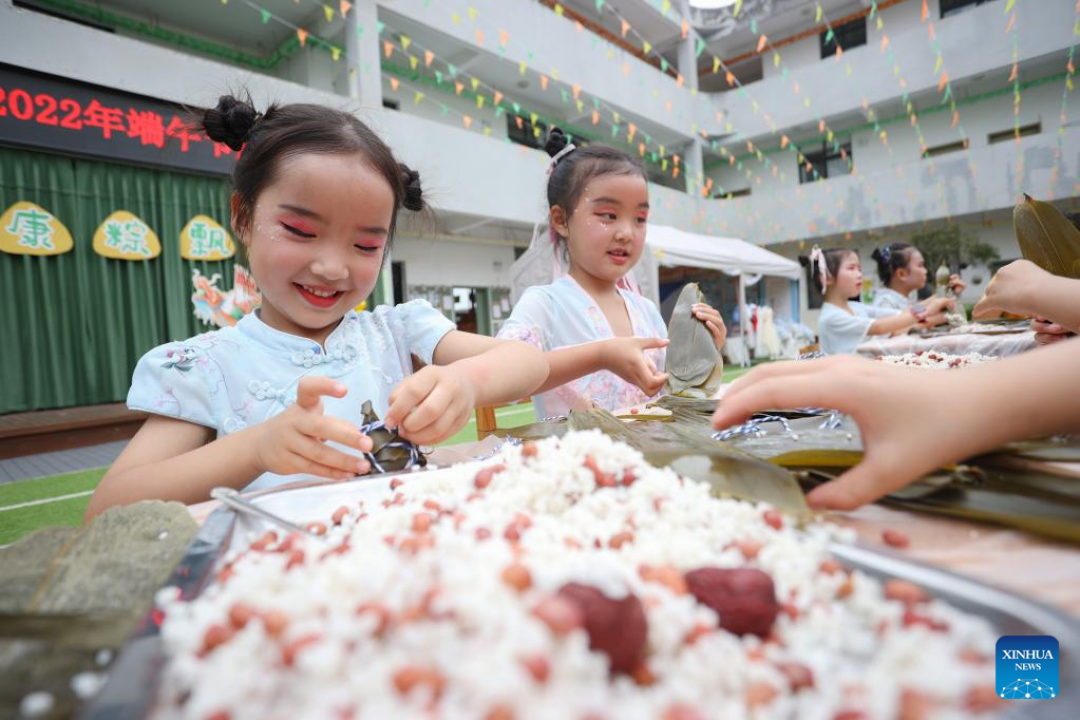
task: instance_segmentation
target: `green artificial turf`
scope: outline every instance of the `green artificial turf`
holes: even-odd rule
[[[9,483],[0,486],[0,545],[6,545],[39,528],[54,525],[80,526],[90,498],[89,494],[71,498],[11,509],[6,509],[23,503],[91,491],[96,487],[108,468],[98,468],[36,479]]]

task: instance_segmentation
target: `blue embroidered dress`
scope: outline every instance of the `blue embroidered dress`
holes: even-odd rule
[[[437,344],[455,325],[424,300],[416,300],[396,306],[379,306],[372,312],[357,313],[350,310],[321,347],[317,342],[273,329],[252,313],[240,320],[237,325],[156,347],[141,358],[135,370],[127,401],[129,408],[188,421],[214,429],[218,438],[271,418],[294,403],[299,379],[311,375],[332,377],[348,388],[345,398],[323,397],[325,414],[359,424],[361,405],[369,398],[380,417],[386,414],[391,389],[412,372],[411,354],[430,365]],[[265,473],[244,490],[264,489],[288,481],[289,477]]]

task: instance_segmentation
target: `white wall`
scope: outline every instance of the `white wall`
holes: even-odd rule
[[[394,241],[392,260],[405,262],[407,284],[412,285],[448,285],[471,287],[510,287],[509,269],[514,260],[514,248],[508,245],[486,244],[453,241],[442,238],[437,239],[399,236]]]
[[[694,95],[685,87],[678,87],[674,79],[626,52],[602,40],[594,51],[590,43],[581,40],[588,35],[576,33],[573,21],[559,16],[550,9],[530,0],[445,0],[435,3],[424,0],[394,0],[385,4],[386,9],[422,24],[432,25],[469,47],[476,48],[476,29],[485,33],[484,51],[494,53],[498,47],[499,33],[506,30],[509,40],[504,58],[515,64],[522,61],[562,82],[581,84],[583,91],[659,124],[669,126],[689,138],[691,125],[695,122],[710,131],[720,129],[710,104],[703,94]],[[622,66],[628,62],[631,69],[629,78],[623,75]],[[468,11],[471,6],[477,11],[475,21],[471,20]],[[462,21],[456,24],[449,20],[455,12]],[[614,57],[608,60],[607,47],[614,48]],[[666,101],[672,102],[672,113],[668,113],[665,108]]]
[[[882,11],[883,31],[877,31],[875,21],[868,22],[867,44],[845,53],[840,63],[826,58],[793,70],[785,80],[776,72],[771,77],[747,86],[747,92],[759,103],[756,113],[747,99],[735,91],[710,95],[715,110],[727,113],[736,134],[754,139],[771,134],[765,119],[766,112],[786,129],[810,123],[816,126],[819,115],[832,118],[858,111],[864,98],[873,106],[898,98],[901,94],[888,53],[879,51],[882,35],[888,35],[895,62],[899,65],[910,95],[936,91],[940,73],[933,72],[936,60],[928,35],[927,25],[919,22],[921,3],[912,0]],[[1003,14],[1004,2],[994,2],[943,20],[931,9],[936,36],[943,50],[944,68],[953,82],[991,70],[1007,69],[1013,62],[1013,38],[1003,32],[1007,19]],[[1067,50],[1073,41],[1074,6],[1064,0],[1040,0],[1037,5],[1022,9],[1016,24],[1020,63],[1025,63],[1053,52]],[[782,57],[791,49],[795,59],[808,60],[809,50],[781,48]],[[793,93],[792,80],[800,84],[800,95]],[[806,97],[812,98],[810,108],[803,105]],[[767,67],[772,65],[771,55],[764,60]],[[846,75],[846,64],[852,67],[852,75]]]

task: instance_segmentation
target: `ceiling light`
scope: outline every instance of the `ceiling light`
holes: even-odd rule
[[[726,8],[736,4],[737,0],[688,0],[691,7],[707,10],[714,10]]]

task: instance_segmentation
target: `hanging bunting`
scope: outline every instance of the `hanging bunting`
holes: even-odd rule
[[[73,249],[73,241],[69,231],[62,222],[41,206],[29,201],[19,201],[10,206],[0,218],[0,251],[11,254],[18,254],[42,256],[63,254]]]
[[[304,47],[309,34],[305,29],[301,28],[296,28],[296,35],[302,48]]]
[[[161,252],[161,244],[155,232],[142,220],[127,210],[119,210],[108,216],[97,229],[93,237],[93,248],[96,253],[107,258],[126,260],[145,260],[156,258]]]
[[[433,52],[427,49],[424,54],[425,67],[430,67],[435,57]]]
[[[208,216],[200,214],[195,216],[185,225],[180,234],[180,253],[182,258],[188,260],[219,261],[233,257],[236,252],[234,241],[224,227]]]
[[[343,18],[347,16],[348,13],[353,6],[353,4],[347,0],[340,0],[339,9],[340,13]]]
[[[323,4],[324,15],[327,23],[333,22],[335,11],[331,6]]]

